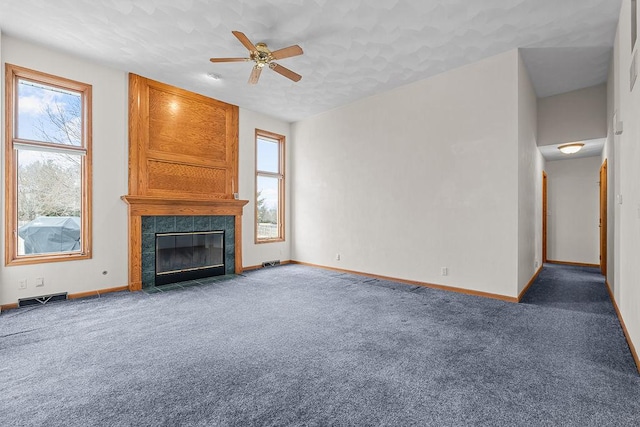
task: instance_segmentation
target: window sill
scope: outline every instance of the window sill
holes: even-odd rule
[[[10,259],[6,259],[5,265],[8,267],[10,266],[31,265],[36,264],[56,262],[61,262],[81,260],[91,259],[91,255],[84,253],[74,253],[72,254],[55,254],[36,256],[23,256]]]

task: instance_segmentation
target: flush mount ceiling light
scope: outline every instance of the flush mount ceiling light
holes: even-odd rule
[[[573,143],[565,144],[558,146],[558,148],[562,153],[567,154],[572,154],[576,153],[581,150],[584,145],[584,143],[579,142],[577,143]]]

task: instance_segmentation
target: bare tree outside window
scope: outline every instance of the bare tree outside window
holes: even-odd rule
[[[284,240],[284,136],[262,131],[256,131],[256,243],[263,243]]]
[[[7,236],[15,236],[14,240],[5,242],[5,256],[7,264],[32,263],[35,256],[38,262],[46,262],[90,257],[89,245],[90,227],[90,161],[91,155],[90,112],[91,86],[70,80],[7,64],[6,77],[14,91],[12,98],[12,107],[7,109],[7,126],[13,139],[6,141],[15,155],[7,157],[7,219],[5,227]],[[57,245],[59,239],[70,240],[67,245]]]

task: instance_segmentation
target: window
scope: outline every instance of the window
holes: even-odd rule
[[[8,101],[6,115],[5,179],[6,183],[5,224],[5,261],[7,265],[16,265],[90,258],[91,192],[91,86],[70,80],[7,64],[6,69],[6,93]]]
[[[256,196],[255,211],[256,225],[255,229],[256,243],[284,241],[284,151],[285,137],[265,131],[256,130]]]

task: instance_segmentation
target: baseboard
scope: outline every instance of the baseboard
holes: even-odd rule
[[[130,290],[128,286],[123,286],[121,287],[116,287],[90,291],[70,294],[67,295],[67,299],[77,299],[95,296],[99,296],[108,293],[124,291]],[[9,304],[5,304],[0,306],[1,311],[9,310],[19,308],[18,303],[11,303]]]
[[[245,271],[250,271],[259,269],[266,268],[265,266],[261,265],[256,265],[252,266],[247,266],[242,268],[244,272]],[[293,262],[289,260],[284,260],[286,261],[280,261],[279,265],[283,265],[290,264]]]
[[[519,303],[520,302],[529,289],[533,284],[539,275],[542,270],[543,266],[540,266],[534,274],[528,283],[519,294],[517,299]]]
[[[290,264],[304,265],[328,270],[357,275],[379,279],[392,281],[406,284],[447,291],[463,294],[488,298],[495,299],[507,302],[517,303],[518,301],[517,297],[512,297],[479,291],[470,290],[462,288],[448,286],[398,278],[373,274],[362,272],[326,266],[291,260]]]
[[[103,294],[115,292],[126,291],[130,290],[128,286],[124,286],[120,287],[116,287],[97,290],[77,293],[72,294],[68,294],[68,299],[76,299],[89,297],[94,296],[99,296]]]
[[[584,267],[594,267],[598,268],[601,266],[598,264],[583,263],[577,262],[560,261],[556,260],[547,260],[546,263],[553,264]]]
[[[640,359],[631,339],[620,311],[618,307],[614,296],[609,283],[608,280],[605,280],[606,287],[611,301],[613,305],[621,326],[628,345],[631,353],[636,365],[638,371],[640,374]]]
[[[18,304],[19,303],[12,303],[8,304],[0,305],[0,311],[3,311],[15,309],[19,307]]]

